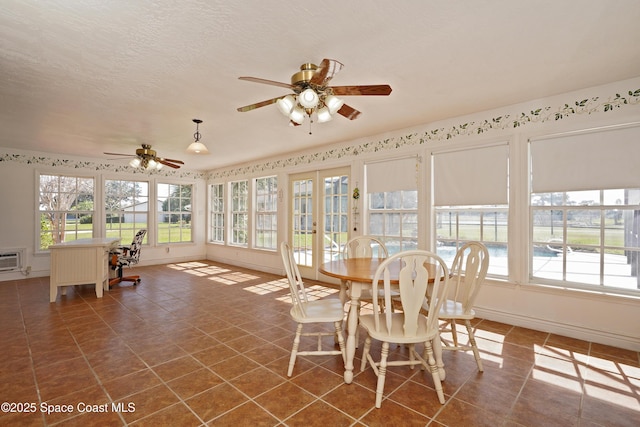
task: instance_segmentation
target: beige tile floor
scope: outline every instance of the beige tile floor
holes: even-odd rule
[[[279,276],[204,261],[134,268],[143,277],[141,285],[119,284],[98,300],[92,286],[71,287],[66,295],[49,304],[48,278],[30,278],[0,283],[0,393],[3,402],[14,403],[0,413],[1,426],[123,426],[202,426],[365,426],[640,426],[640,366],[639,353],[480,319],[475,326],[485,368],[480,374],[470,353],[445,352],[447,378],[443,385],[447,403],[439,404],[428,372],[399,367],[389,369],[381,410],[374,407],[375,377],[370,368],[361,373],[356,359],[356,375],[351,385],[343,384],[343,365],[340,356],[306,357],[297,362],[292,379],[285,374],[295,328],[289,317],[288,284]],[[311,282],[308,286],[317,297],[337,297],[337,290]],[[405,357],[403,347],[393,347],[391,357]]]

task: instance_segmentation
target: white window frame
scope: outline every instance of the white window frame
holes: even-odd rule
[[[167,199],[169,200],[178,199],[179,210],[171,209],[166,211],[158,210],[156,213],[156,222],[155,227],[157,235],[156,242],[159,245],[193,243],[193,209],[195,186],[193,183],[180,183],[158,180],[155,186],[158,201]],[[177,230],[178,238],[174,239],[171,232],[171,221],[169,221],[169,239],[166,241],[162,241],[161,225],[166,223],[160,219],[165,215],[169,215],[170,219],[172,215],[177,215],[183,218],[188,215],[190,218],[187,225],[183,219],[180,219]],[[187,202],[183,195],[173,196],[170,190],[165,196],[164,192],[160,190],[160,186],[168,186],[169,191],[173,185],[180,188],[180,195],[183,187],[190,187],[190,197]]]
[[[218,183],[216,184],[211,184],[209,190],[210,196],[209,215],[210,213],[209,236],[209,243],[225,244],[225,236],[225,188],[224,183]]]
[[[229,231],[230,235],[228,240],[230,245],[242,247],[248,247],[250,230],[249,223],[249,180],[241,180],[237,181],[233,181],[229,183],[229,205],[230,227]],[[243,239],[239,238],[244,235]]]
[[[276,175],[272,176],[257,178],[254,181],[254,219],[253,236],[254,248],[277,251],[278,223],[278,180]]]
[[[97,195],[96,181],[96,177],[79,174],[75,174],[55,172],[42,172],[36,171],[36,216],[36,231],[35,253],[41,253],[48,252],[48,247],[43,249],[42,244],[43,229],[42,231],[42,216],[49,212],[59,215],[61,215],[65,218],[69,215],[87,215],[91,216],[91,231],[90,235],[82,235],[76,223],[75,233],[70,233],[66,228],[66,219],[65,226],[64,236],[71,235],[76,238],[70,240],[76,240],[80,238],[91,238],[95,236],[96,230],[96,223],[98,216],[96,208]],[[91,181],[91,193],[93,200],[93,210],[74,210],[70,209],[58,210],[42,209],[41,198],[41,180],[43,176],[49,176],[61,178],[71,178],[76,180],[76,189],[78,185],[78,180],[87,180]],[[57,243],[52,235],[50,244]],[[67,238],[62,241],[69,241]],[[58,194],[60,192],[58,187]]]
[[[127,244],[133,240],[133,238],[139,229],[144,228],[148,230],[151,223],[151,210],[156,209],[156,205],[152,201],[150,192],[151,190],[151,183],[146,180],[106,178],[103,181],[103,201],[105,237],[116,237],[121,239],[121,243]],[[134,193],[130,194],[119,194],[121,196],[131,200],[132,206],[136,206],[140,203],[144,203],[144,198],[146,198],[147,206],[147,210],[138,210],[128,211],[122,206],[118,209],[108,211],[106,201],[108,194],[107,183],[111,181],[132,184],[145,184],[147,192],[145,196],[138,196]],[[147,220],[144,225],[134,221],[133,227],[129,228],[121,226],[126,223],[119,221],[115,230],[113,224],[107,221],[110,214],[122,217],[126,215],[132,215],[136,218],[139,216],[146,216]],[[144,239],[144,244],[147,244],[147,234]]]

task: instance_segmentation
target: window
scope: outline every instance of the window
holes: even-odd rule
[[[210,186],[210,242],[220,243],[224,243],[225,239],[224,232],[225,218],[224,207],[225,209],[224,198],[224,184],[215,184]]]
[[[490,255],[488,275],[508,277],[508,179],[509,149],[507,143],[498,144],[459,150],[438,152],[433,154],[433,192],[435,215],[436,252],[450,265],[459,247],[469,241],[478,241],[486,245]]]
[[[244,181],[231,182],[231,244],[242,246],[247,246],[248,242],[248,181],[244,180]]]
[[[46,250],[50,245],[85,238],[93,238],[94,200],[94,178],[58,175],[39,175],[39,211],[37,216],[39,220],[39,250]]]
[[[273,176],[269,177],[256,179],[255,184],[255,198],[256,202],[255,209],[255,247],[265,249],[277,249],[277,204],[278,200],[277,193],[277,177]]]
[[[416,157],[403,158],[371,163],[366,165],[365,169],[367,184],[368,206],[368,234],[378,237],[384,242],[390,255],[405,250],[416,249],[418,245],[418,197],[417,186],[418,166]]]
[[[531,197],[532,235],[531,260],[531,274],[534,278],[626,289],[640,289],[639,273],[640,259],[640,243],[638,237],[640,229],[640,189],[619,189],[549,193],[534,193]]]
[[[106,237],[111,238],[120,238],[122,243],[126,244],[130,243],[138,230],[148,227],[149,209],[149,183],[142,181],[112,180],[105,180],[105,207]]]
[[[169,243],[192,242],[192,225],[191,221],[192,195],[192,184],[186,185],[163,183],[159,183],[157,186],[158,191],[157,238],[158,243]]]
[[[627,293],[640,290],[639,266],[640,196],[640,180],[637,172],[640,168],[640,147],[637,142],[640,135],[640,126],[624,126],[593,131],[568,133],[530,140],[531,172],[530,218],[530,277],[538,283],[555,284],[565,287],[596,289],[614,293]]]
[[[505,204],[501,206],[474,206],[436,207],[436,251],[450,266],[458,249],[465,243],[471,241],[477,241],[483,243],[488,249],[490,262],[488,274],[498,276],[508,276],[507,252],[508,208]]]
[[[369,234],[379,237],[385,244],[390,255],[406,250],[416,249],[418,234],[417,220],[418,214],[417,191],[411,190],[409,191],[394,191],[369,194]]]

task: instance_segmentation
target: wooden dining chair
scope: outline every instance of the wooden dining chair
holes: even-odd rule
[[[484,282],[489,266],[489,254],[486,246],[478,242],[467,242],[457,252],[450,270],[452,276],[450,280],[449,294],[440,309],[438,318],[445,323],[441,326],[441,332],[450,332],[452,337],[452,343],[443,339],[443,350],[458,350],[465,351],[472,350],[479,370],[483,371],[482,363],[471,323],[475,316],[475,312],[473,308],[481,286]],[[461,344],[458,339],[457,322],[461,322],[465,325],[468,336],[468,344]]]
[[[443,297],[448,288],[449,271],[445,262],[435,253],[422,250],[411,250],[398,253],[386,259],[378,268],[374,276],[372,287],[374,294],[381,290],[385,303],[384,310],[380,311],[377,298],[373,300],[373,314],[360,316],[360,324],[367,331],[361,364],[362,371],[369,362],[377,378],[375,407],[380,409],[387,370],[388,366],[413,366],[420,365],[431,372],[436,392],[440,403],[445,404],[444,395],[439,371],[434,354],[434,340],[439,340],[438,319],[437,315],[444,300]],[[393,296],[389,268],[392,263],[400,263],[401,267],[399,277],[399,302],[402,307],[402,312],[390,309]],[[405,345],[409,348],[409,360],[388,360],[390,343]],[[372,340],[380,341],[382,345],[380,360],[376,362],[370,354]],[[428,302],[429,311],[426,315],[420,310],[426,298]],[[422,356],[416,349],[416,344],[423,344],[424,348]]]
[[[358,258],[367,258],[369,259],[376,258],[380,260],[388,258],[388,250],[382,241],[378,238],[374,236],[365,235],[363,236],[358,236],[351,239],[346,243],[343,249],[343,259]],[[373,295],[370,288],[364,288],[360,301],[364,301],[371,302]],[[382,301],[380,301],[381,305],[382,308]]]
[[[290,314],[292,318],[297,324],[296,332],[289,362],[287,375],[291,378],[297,356],[308,356],[341,355],[344,364],[346,356],[344,338],[342,332],[342,324],[344,316],[343,306],[339,299],[333,298],[314,300],[309,299],[292,250],[287,242],[281,242],[281,254],[290,288],[292,303]],[[312,332],[303,333],[303,325],[310,324],[320,324],[322,323],[332,323],[336,331],[330,333],[316,329]],[[301,337],[315,336],[317,340],[317,350],[299,351]],[[323,336],[334,336],[335,340],[339,346],[339,350],[322,350],[322,340]]]

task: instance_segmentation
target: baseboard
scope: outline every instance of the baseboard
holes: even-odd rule
[[[640,351],[640,337],[623,335],[610,331],[591,329],[569,324],[564,324],[526,316],[522,316],[512,313],[475,307],[474,308],[477,317],[521,327],[547,332],[568,337],[634,351]]]

